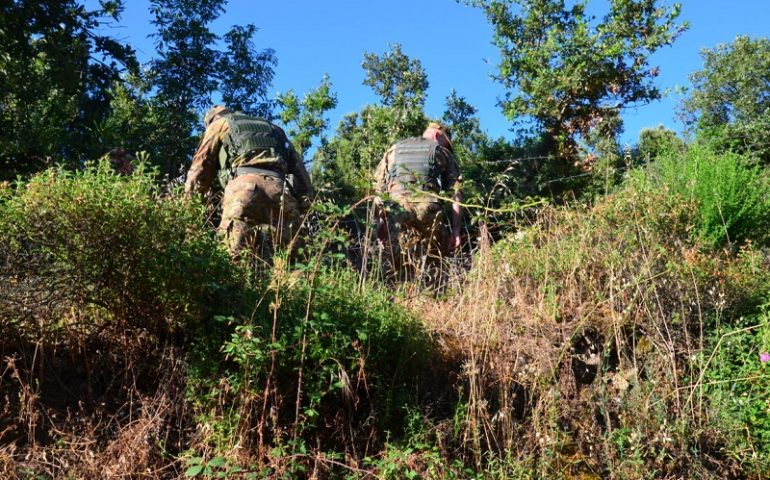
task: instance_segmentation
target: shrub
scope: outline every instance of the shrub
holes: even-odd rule
[[[770,325],[767,311],[760,316],[747,318],[737,326],[717,329],[713,334],[711,340],[713,354],[704,377],[705,391],[714,409],[714,419],[728,438],[727,451],[744,465],[746,470],[760,476],[770,470],[770,407],[768,403],[770,396],[770,364],[762,354],[770,353]]]
[[[704,244],[717,248],[729,242],[740,243],[752,241],[762,244],[767,243],[770,224],[770,185],[764,172],[758,167],[752,165],[748,158],[732,153],[718,154],[704,147],[695,146],[683,155],[671,153],[662,157],[651,176],[654,183],[686,201],[696,203],[698,211],[695,233]]]
[[[213,308],[224,308],[225,291],[235,289],[238,274],[230,266],[229,258],[205,224],[202,205],[159,196],[152,174],[141,168],[132,176],[121,177],[112,172],[107,163],[89,165],[82,171],[51,169],[7,191],[0,202],[0,261],[3,265],[0,307],[5,321],[28,321],[30,314],[42,320],[47,327],[55,327],[64,312],[90,310],[85,322],[102,322],[102,326],[117,325],[146,328],[158,334],[187,322],[199,320],[210,314]]]
[[[208,435],[204,442],[219,452],[227,452],[238,445],[247,446],[256,458],[269,454],[280,464],[280,457],[288,456],[301,464],[311,447],[351,453],[363,442],[376,444],[384,441],[386,432],[398,436],[403,429],[405,408],[414,404],[417,377],[430,353],[430,344],[418,321],[403,308],[394,303],[388,292],[370,284],[361,284],[357,275],[351,271],[327,265],[329,259],[317,258],[291,269],[277,256],[271,277],[259,295],[261,299],[249,318],[230,318],[234,330],[218,357],[211,349],[207,352],[197,349],[191,364],[191,396],[195,399],[203,431],[222,434]],[[212,373],[211,363],[217,363],[221,369]]]
[[[698,198],[671,191],[672,178],[686,179],[683,165],[677,177],[661,166],[633,172],[614,194],[599,199],[591,206],[541,208],[536,222],[478,255],[463,291],[436,307],[424,307],[424,319],[441,337],[449,355],[462,359],[461,417],[452,436],[464,458],[482,466],[488,459],[525,465],[534,459],[539,477],[550,478],[590,475],[612,478],[705,477],[734,465],[721,448],[727,436],[708,425],[709,401],[688,396],[704,369],[703,354],[711,327],[735,324],[741,315],[755,313],[770,289],[766,257],[755,243],[762,233],[755,230],[738,237],[746,243],[736,250],[713,248],[700,234],[705,208]],[[761,182],[760,174],[733,157],[709,158],[713,171],[745,180]],[[762,217],[756,208],[734,213],[732,226]],[[715,190],[738,195],[737,181]],[[702,194],[725,211],[709,189]],[[687,156],[682,164],[700,159]]]

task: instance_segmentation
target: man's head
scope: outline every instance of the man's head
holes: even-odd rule
[[[423,133],[422,137],[431,140],[435,141],[449,150],[453,149],[451,141],[451,133],[449,127],[442,123],[438,122],[430,122]]]
[[[129,151],[124,148],[114,148],[107,153],[107,156],[113,169],[120,175],[129,175],[133,173],[133,165],[132,163],[135,158]]]
[[[232,110],[223,105],[215,105],[207,111],[204,117],[204,126],[208,127],[210,123],[220,116],[228,113],[232,113]]]

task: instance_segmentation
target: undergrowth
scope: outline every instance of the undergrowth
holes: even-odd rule
[[[717,248],[731,242],[740,244],[749,241],[766,244],[770,225],[767,212],[770,207],[770,184],[762,169],[748,158],[734,153],[717,153],[703,146],[694,145],[684,154],[669,153],[659,159],[648,174],[649,180],[659,189],[664,189],[669,193],[697,206],[697,213],[693,221],[695,228],[693,232],[704,245]]]
[[[760,310],[770,288],[763,226],[769,218],[763,174],[740,158],[693,150],[685,157],[667,159],[653,169],[632,172],[618,191],[588,207],[542,208],[535,223],[491,248],[481,250],[462,292],[441,302],[416,302],[427,324],[441,335],[446,354],[461,359],[462,397],[451,438],[465,462],[486,470],[501,465],[506,475],[545,478],[735,478],[767,471],[745,445],[748,440],[759,442],[763,429],[749,422],[766,403],[761,393],[766,381],[728,366],[741,363],[736,358],[753,359],[744,368],[753,373],[759,368],[756,353],[746,345],[728,354],[734,359],[718,369],[709,357],[725,328],[733,328]],[[714,392],[713,385],[726,385],[751,394],[752,409],[728,408]],[[736,436],[726,417],[753,433]],[[721,229],[713,211],[720,211]]]
[[[764,174],[740,157],[695,148],[628,173],[619,188],[591,205],[542,206],[505,228],[516,232],[492,245],[482,226],[472,269],[447,268],[441,293],[420,291],[428,283],[417,277],[396,289],[380,282],[372,245],[350,245],[350,241],[372,241],[366,225],[340,227],[347,209],[326,205],[315,209],[317,227],[303,246],[268,258],[232,262],[206,222],[204,205],[160,194],[149,171],[121,178],[101,164],[76,172],[52,170],[0,192],[0,324],[2,328],[0,393],[6,400],[0,418],[0,474],[5,478],[419,478],[434,479],[765,478],[770,468],[767,371],[770,346],[766,304],[770,281],[767,256],[768,192]]]

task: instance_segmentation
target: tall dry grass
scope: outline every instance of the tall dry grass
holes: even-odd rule
[[[425,324],[439,338],[445,355],[462,363],[457,382],[462,394],[454,420],[457,436],[451,440],[466,461],[481,467],[492,459],[506,472],[522,468],[537,478],[685,478],[718,474],[727,479],[741,468],[723,452],[725,437],[712,422],[714,407],[704,395],[703,374],[709,366],[708,334],[716,323],[734,320],[765,291],[767,276],[762,274],[767,262],[761,251],[748,245],[735,254],[731,249],[709,250],[691,235],[698,205],[638,181],[592,207],[544,208],[533,225],[521,229],[517,235],[492,247],[482,244],[462,289],[442,300],[413,302]]]

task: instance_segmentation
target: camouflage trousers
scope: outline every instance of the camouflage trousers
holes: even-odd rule
[[[410,252],[415,252],[419,257],[424,255],[439,257],[447,255],[451,233],[443,205],[439,202],[429,201],[414,202],[405,199],[385,200],[379,208],[378,237],[383,246],[386,256],[398,268],[415,259],[406,258]]]
[[[236,177],[229,181],[225,189],[223,200],[222,216],[219,229],[230,252],[235,254],[245,249],[257,250],[267,227],[271,237],[284,246],[288,244],[299,225],[301,213],[299,203],[285,188],[285,181],[278,177],[256,174],[244,174]]]

